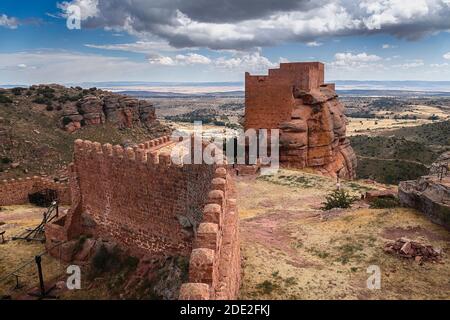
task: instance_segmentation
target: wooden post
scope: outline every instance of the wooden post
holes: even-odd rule
[[[35,261],[37,265],[38,271],[39,281],[40,285],[41,297],[45,297],[46,293],[45,290],[45,286],[42,272],[41,261],[41,256],[35,256]]]
[[[16,284],[14,289],[16,289],[16,290],[21,288],[21,286],[19,280],[19,276],[16,274],[12,274],[15,276],[16,280]]]

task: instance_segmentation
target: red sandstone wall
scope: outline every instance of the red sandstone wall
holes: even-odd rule
[[[241,281],[241,267],[239,237],[238,214],[236,203],[236,194],[234,182],[224,167],[216,169],[212,190],[209,194],[207,202],[203,210],[203,222],[198,226],[197,236],[190,259],[189,276],[189,282],[182,285],[180,292],[180,299],[187,300],[224,300],[237,299]]]
[[[281,63],[279,69],[269,69],[269,76],[252,76],[246,72],[245,81],[245,129],[254,128],[254,129],[265,128],[265,129],[276,128],[283,122],[291,119],[291,113],[295,103],[293,92],[294,86],[302,90],[309,90],[313,88],[317,88],[324,84],[324,64],[317,62],[309,63],[291,63],[287,64]]]
[[[190,255],[189,283],[184,284],[180,291],[180,299],[236,299],[240,288],[241,274],[238,217],[234,182],[224,166],[208,165],[175,165],[171,163],[169,155],[157,149],[172,143],[166,137],[140,145],[134,149],[129,148],[125,150],[119,146],[103,145],[86,141],[76,140],[73,164],[70,168],[72,197],[72,207],[68,214],[46,228],[47,246],[51,247],[58,241],[70,240],[82,233],[90,233],[97,237],[108,238],[136,253],[151,254],[177,254]],[[179,216],[192,220],[195,237],[179,224]],[[86,224],[86,217],[90,222],[91,227]]]
[[[129,148],[125,150],[119,146],[103,145],[86,141],[77,141],[74,154],[74,164],[80,192],[81,208],[91,226],[83,226],[83,231],[98,237],[109,238],[125,246],[135,253],[190,254],[192,239],[178,220],[186,218],[194,224],[198,224],[202,217],[201,210],[209,190],[215,167],[206,165],[190,165],[178,166],[172,165],[168,154],[157,155],[142,148],[133,149]]]
[[[57,191],[60,203],[65,205],[70,204],[70,191],[67,183],[59,183],[43,177],[29,177],[24,179],[18,178],[20,179],[3,180],[0,184],[0,206],[17,205],[29,203],[28,195],[46,189],[51,189]]]

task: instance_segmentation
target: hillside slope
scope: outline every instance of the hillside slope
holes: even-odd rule
[[[357,176],[362,179],[373,179],[382,183],[397,184],[401,181],[415,179],[428,173],[430,165],[444,152],[450,150],[450,121],[444,121],[413,127],[407,127],[390,131],[374,137],[362,135],[350,137],[351,143],[357,155],[358,159]]]
[[[169,133],[171,128],[162,125],[157,121],[144,125],[135,125],[128,127],[119,126],[114,122],[106,122],[102,124],[86,125],[73,133],[66,131],[61,125],[61,119],[65,118],[66,104],[61,102],[60,97],[80,90],[70,88],[66,91],[47,96],[45,104],[37,103],[33,101],[43,102],[33,93],[21,89],[19,94],[14,94],[15,90],[3,90],[0,95],[0,179],[14,178],[33,175],[48,175],[54,177],[65,177],[65,166],[72,160],[73,141],[77,139],[84,139],[106,143],[129,145],[151,139]],[[81,94],[78,100],[67,102],[68,104],[75,103],[83,99]]]

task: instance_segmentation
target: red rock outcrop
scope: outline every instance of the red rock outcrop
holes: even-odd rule
[[[326,175],[351,179],[355,178],[355,171],[357,163],[356,157],[349,141],[346,137],[346,118],[344,114],[344,107],[338,99],[335,90],[334,84],[324,84],[324,64],[317,62],[311,63],[281,63],[279,69],[270,69],[268,76],[252,76],[246,72],[246,96],[245,129],[280,129],[280,164],[285,167],[298,168],[310,167]]]
[[[77,130],[85,125],[98,125],[108,122],[113,124],[120,128],[131,128],[137,126],[151,126],[156,120],[155,110],[153,106],[150,102],[144,100],[140,100],[122,95],[102,91],[98,96],[95,92],[80,99],[72,108],[68,108],[64,113],[62,120],[65,130],[72,132]]]

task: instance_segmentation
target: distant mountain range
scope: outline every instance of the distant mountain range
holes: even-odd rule
[[[102,89],[121,93],[143,98],[157,98],[176,97],[180,98],[199,97],[244,97],[244,82],[147,82],[133,81],[131,82],[95,82],[73,83],[66,84],[66,86],[80,86],[84,88],[96,87]],[[331,80],[326,82],[335,82],[338,94],[345,96],[431,96],[450,96],[450,81],[369,81],[341,80],[333,81]],[[9,88],[21,85],[0,85],[0,87]]]

